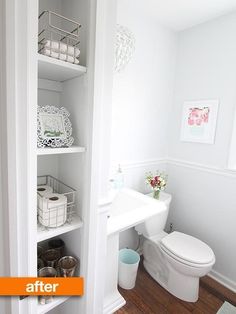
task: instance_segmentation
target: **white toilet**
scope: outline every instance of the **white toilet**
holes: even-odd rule
[[[160,201],[166,202],[167,210],[137,226],[135,228],[138,233],[143,235],[145,238],[143,245],[144,266],[148,273],[163,287],[169,292],[175,296],[185,301],[191,302],[195,302],[198,300],[199,288],[199,278],[207,274],[211,269],[215,262],[215,256],[211,248],[203,242],[191,236],[175,231],[169,234],[163,231],[165,226],[169,210],[169,206],[171,201],[172,196],[166,193],[160,193]]]

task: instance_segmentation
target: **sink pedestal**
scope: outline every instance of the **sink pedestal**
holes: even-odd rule
[[[103,314],[109,314],[113,313],[123,306],[126,303],[124,299],[120,294],[117,288],[118,278],[118,264],[119,242],[119,233],[123,231],[143,223],[145,220],[157,215],[160,217],[160,222],[165,218],[168,212],[165,204],[136,191],[129,189],[121,189],[115,193],[110,207],[109,214],[110,217],[107,223],[107,248],[106,271],[106,278],[104,298]]]
[[[119,233],[114,233],[116,234],[109,235],[107,239],[107,258],[106,263],[107,267],[106,280],[105,288],[104,301],[103,314],[109,314],[113,313],[123,306],[126,302],[124,298],[122,297],[117,288],[118,280],[118,264],[119,242]]]

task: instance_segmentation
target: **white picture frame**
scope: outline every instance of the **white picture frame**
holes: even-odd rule
[[[58,108],[54,106],[46,105],[48,106],[38,106],[38,123],[37,132],[38,138],[37,145],[39,148],[48,147],[54,148],[59,147],[69,147],[73,144],[74,140],[72,136],[72,125],[69,119],[70,114],[64,107]]]
[[[218,110],[219,104],[219,100],[215,99],[215,100],[190,101],[184,102],[183,110],[182,115],[181,136],[180,137],[181,141],[186,142],[191,142],[209,144],[214,144],[215,140],[215,135],[217,120]]]

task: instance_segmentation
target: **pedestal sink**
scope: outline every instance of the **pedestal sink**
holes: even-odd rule
[[[121,189],[115,193],[110,208],[107,225],[107,269],[104,302],[104,314],[112,314],[125,304],[125,300],[120,294],[117,288],[118,270],[119,235],[119,233],[143,222],[147,219],[164,211],[167,210],[166,206],[164,202],[158,201],[150,197],[131,189]]]

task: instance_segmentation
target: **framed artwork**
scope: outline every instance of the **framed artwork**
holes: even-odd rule
[[[72,127],[71,123],[69,119],[69,113],[64,107],[60,108],[53,106],[49,106],[38,107],[38,125],[37,129],[38,137],[38,147],[70,147],[73,143],[74,140],[72,136]]]
[[[214,144],[217,119],[218,108],[219,104],[219,100],[206,100],[202,101],[188,101],[184,103],[183,110],[182,118],[181,137],[181,141],[202,143],[209,144]]]
[[[42,138],[46,139],[47,138],[59,138],[63,139],[66,138],[66,133],[64,123],[64,119],[62,114],[56,114],[40,113],[39,116],[40,116],[41,132]]]

